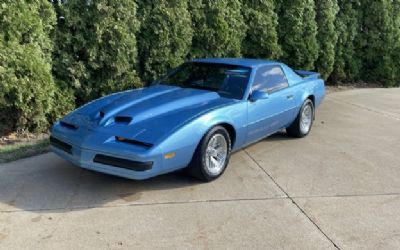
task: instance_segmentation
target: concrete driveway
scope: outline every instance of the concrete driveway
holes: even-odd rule
[[[162,248],[185,249],[336,249],[400,249],[400,89],[360,89],[329,94],[317,114],[317,119],[309,137],[300,140],[292,139],[283,134],[277,134],[233,155],[231,162],[224,176],[215,182],[206,184],[200,183],[180,173],[171,174],[140,182],[131,181],[88,171],[75,167],[51,153],[7,164],[0,165],[0,249],[137,249]]]

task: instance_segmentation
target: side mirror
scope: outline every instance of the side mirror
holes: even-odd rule
[[[252,92],[249,99],[251,102],[255,102],[259,100],[268,99],[269,97],[268,93],[258,90],[256,90]]]

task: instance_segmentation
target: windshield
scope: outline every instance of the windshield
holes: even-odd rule
[[[182,65],[169,74],[154,82],[152,85],[156,85],[160,84],[165,85],[175,86],[183,88],[192,88],[212,91],[216,92],[222,96],[227,98],[238,99],[242,99],[248,83],[250,74],[250,68],[248,68],[232,65],[209,63],[190,62]]]

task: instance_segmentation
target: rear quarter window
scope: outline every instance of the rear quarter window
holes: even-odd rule
[[[264,66],[257,69],[253,84],[252,90],[258,90],[263,91],[268,93],[272,93],[288,87],[289,86],[288,81],[281,67],[280,66],[268,65],[269,66]]]

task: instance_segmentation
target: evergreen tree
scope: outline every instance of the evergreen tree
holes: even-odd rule
[[[137,50],[136,35],[139,25],[136,14],[136,3],[132,0],[111,1],[105,0],[89,1],[69,0],[62,4],[57,5],[59,19],[57,32],[54,36],[57,46],[53,57],[54,61],[53,71],[59,85],[69,91],[74,91],[77,99],[76,103],[80,105],[88,101],[110,93],[135,87],[141,86],[137,73]]]
[[[56,89],[51,73],[51,52],[53,47],[49,36],[49,32],[55,22],[55,14],[51,5],[46,0],[28,1],[23,1],[3,0],[0,6],[0,135],[12,131],[21,130],[37,132],[45,130],[49,124],[48,117],[53,111],[54,103],[53,97]]]
[[[246,33],[246,28],[241,11],[241,4],[240,0],[221,0],[217,1],[211,0],[194,0],[190,2],[190,11],[192,14],[192,18],[194,34],[191,56],[196,58],[209,57],[237,57],[241,56],[241,45]]]
[[[394,46],[392,56],[392,61],[394,64],[394,74],[393,85],[399,87],[400,85],[400,0],[393,0],[392,18],[393,26],[393,40]]]
[[[282,60],[286,63],[295,68],[314,69],[314,64],[318,57],[317,29],[317,25],[315,19],[316,15],[315,10],[315,5],[314,0],[295,0],[288,2],[281,0],[279,0],[279,7],[278,11],[279,19],[279,38],[283,53]]]
[[[335,22],[337,13],[339,9],[338,5],[337,0],[316,0],[316,20],[318,25],[318,29],[317,38],[319,45],[319,54],[318,59],[316,63],[316,68],[321,74],[324,79],[327,79],[333,70],[335,59],[335,49],[338,37],[337,32],[335,28]]]
[[[396,84],[396,72],[395,63],[393,60],[393,54],[395,50],[394,24],[393,20],[392,11],[394,6],[391,0],[365,0],[361,2],[360,11],[362,11],[362,22],[361,27],[362,31],[359,36],[358,47],[358,52],[363,64],[363,80],[377,82],[381,82],[386,86],[392,86]]]
[[[141,3],[146,5],[140,7],[141,27],[139,41],[139,50],[141,70],[143,78],[147,81],[156,78],[170,69],[175,67],[184,62],[187,58],[192,41],[193,34],[191,24],[191,18],[188,11],[187,0],[148,0]]]
[[[359,0],[338,0],[339,8],[339,13],[338,13],[335,26],[338,34],[338,40],[335,52],[335,59],[334,70],[331,76],[331,80],[335,82],[338,81],[351,81],[358,78],[361,66],[361,62],[356,55],[355,46],[355,39],[359,33],[360,19],[357,9],[359,8]]]
[[[246,57],[257,58],[265,58],[276,59],[280,57],[281,51],[278,41],[277,27],[278,25],[278,18],[275,9],[275,4],[273,0],[243,0],[243,6],[242,10],[245,22],[248,26],[246,36],[243,42],[243,53]]]

